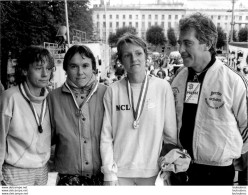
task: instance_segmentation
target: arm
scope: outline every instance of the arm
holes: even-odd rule
[[[163,141],[163,145],[161,153],[163,156],[169,152],[171,150],[175,148],[179,148],[178,145],[177,132],[176,115],[174,99],[173,93],[171,88],[168,83],[168,86],[165,99],[165,117],[164,122]]]
[[[243,80],[239,79],[235,84],[233,101],[233,112],[237,121],[237,122],[243,141],[242,155],[248,151],[248,101],[247,82],[246,84]]]
[[[100,152],[101,152],[102,164],[101,170],[104,175],[104,180],[106,185],[107,183],[105,182],[110,182],[117,181],[117,166],[113,158],[114,154],[113,153],[113,141],[114,143],[113,134],[113,130],[111,122],[112,120],[112,114],[111,109],[112,111],[111,102],[111,91],[110,87],[106,92],[103,99],[105,110],[103,121],[103,124],[101,133]]]
[[[11,109],[7,107],[9,103],[6,97],[3,95],[0,100],[0,181],[4,180],[3,179],[2,172],[2,166],[4,162],[5,158],[6,150],[6,139],[9,129],[11,118]]]

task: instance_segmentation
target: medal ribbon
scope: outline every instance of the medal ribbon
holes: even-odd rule
[[[146,97],[149,83],[148,76],[148,74],[147,73],[142,83],[141,90],[139,96],[138,102],[137,104],[136,111],[134,108],[133,92],[132,92],[129,80],[126,77],[127,81],[127,89],[130,105],[132,109],[134,118],[134,121],[139,121],[139,119],[143,110]]]
[[[65,84],[65,85],[71,93],[75,104],[77,108],[80,112],[82,112],[82,108],[84,104],[88,102],[97,89],[98,87],[99,81],[98,83],[97,79],[93,87],[93,88],[90,92],[89,94],[84,100],[81,105],[78,105],[76,99],[75,95],[74,94],[67,83],[66,81]]]
[[[19,89],[21,93],[24,98],[29,104],[32,111],[35,117],[38,127],[38,131],[41,133],[43,132],[42,125],[42,124],[45,114],[47,106],[47,103],[46,98],[42,101],[42,105],[40,117],[39,118],[38,114],[35,109],[32,103],[28,97],[25,92],[25,90],[22,84],[20,84],[19,87]]]

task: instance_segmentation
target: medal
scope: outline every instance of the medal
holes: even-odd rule
[[[133,123],[134,130],[135,129],[139,128],[139,121],[135,120]]]
[[[42,103],[41,113],[39,117],[38,114],[29,98],[28,97],[25,91],[24,85],[22,84],[18,86],[20,87],[19,88],[22,95],[27,102],[28,102],[33,113],[37,123],[39,133],[42,133],[43,131],[42,125],[41,125],[45,116],[46,111],[47,107],[47,103],[45,98]]]
[[[139,127],[139,120],[145,104],[147,92],[149,84],[148,76],[147,73],[142,83],[140,94],[139,96],[137,106],[135,111],[134,106],[134,104],[133,93],[131,89],[131,87],[128,78],[127,79],[127,90],[130,106],[132,108],[134,119],[133,123],[133,127],[134,129],[138,129]]]
[[[41,125],[38,126],[38,130],[41,134],[43,131],[43,129]]]
[[[82,115],[82,112],[79,108],[76,112],[76,116],[79,117]]]

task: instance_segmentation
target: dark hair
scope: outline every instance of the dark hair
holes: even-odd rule
[[[131,43],[139,46],[143,49],[147,59],[148,55],[148,52],[147,45],[145,41],[139,37],[130,33],[126,33],[121,37],[120,37],[117,43],[117,61],[118,59],[121,63],[122,53],[122,51],[121,50],[123,45],[129,43]]]
[[[77,53],[79,53],[80,54],[83,59],[85,57],[83,56],[90,58],[92,61],[92,68],[95,72],[96,68],[96,61],[94,56],[92,52],[87,46],[83,45],[73,45],[73,46],[69,48],[65,55],[63,63],[63,68],[66,72],[67,71],[67,67],[72,57]]]
[[[55,67],[54,60],[54,59],[51,53],[47,49],[40,46],[36,46],[32,45],[23,49],[17,62],[18,62],[16,73],[16,80],[18,84],[22,83],[26,80],[26,76],[24,74],[23,76],[23,71],[28,71],[30,65],[36,62],[39,63],[39,62],[44,63],[45,63],[46,59],[48,63],[51,67]],[[53,77],[53,71],[51,74],[50,81]]]
[[[216,45],[218,36],[217,29],[215,25],[211,19],[204,15],[200,13],[195,13],[193,14],[188,16],[184,18],[180,19],[179,24],[180,33],[182,31],[186,31],[191,29],[195,29],[196,33],[195,35],[201,44],[205,43],[206,45],[210,47],[209,51],[213,54],[216,53]]]

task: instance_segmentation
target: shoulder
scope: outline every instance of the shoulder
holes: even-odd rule
[[[21,94],[19,90],[19,87],[17,86],[13,86],[15,87],[12,87],[4,91],[3,92],[1,96],[1,99],[11,98],[12,97],[13,98],[18,95],[19,96]]]

